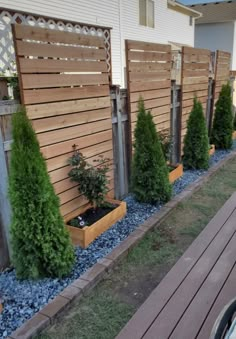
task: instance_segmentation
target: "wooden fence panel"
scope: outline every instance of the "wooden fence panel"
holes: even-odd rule
[[[138,102],[140,95],[144,100],[146,109],[150,110],[153,116],[158,131],[162,131],[164,130],[170,132],[170,118],[171,96],[171,46],[167,45],[126,40],[126,56],[127,78],[128,99],[131,128],[131,137],[133,137],[133,133],[137,119],[138,106]]]
[[[229,52],[225,52],[223,51],[217,50],[216,55],[215,73],[215,77],[214,96],[214,106],[218,99],[219,95],[222,85],[227,83],[230,79],[230,71],[231,55]]]
[[[187,122],[188,118],[193,106],[193,100],[195,96],[199,99],[203,106],[204,111],[206,112],[208,97],[208,88],[211,53],[209,50],[204,49],[200,49],[188,47],[182,47],[182,74],[181,78],[182,92],[182,100],[181,105],[182,109],[181,128],[181,152],[182,154],[184,136],[185,136],[187,129]]]
[[[37,134],[41,149],[46,161],[50,177],[56,192],[60,198],[62,215],[65,216],[80,208],[86,203],[86,199],[80,195],[75,184],[70,182],[68,175],[69,170],[68,159],[72,154],[72,147],[75,143],[79,149],[92,163],[100,154],[113,160],[111,106],[108,71],[106,61],[104,38],[100,37],[69,32],[62,32],[50,29],[19,25],[15,24],[13,28],[14,39],[21,90],[21,101],[26,107],[27,113]],[[110,180],[110,189],[109,196],[113,197],[114,189],[113,166],[111,163]]]

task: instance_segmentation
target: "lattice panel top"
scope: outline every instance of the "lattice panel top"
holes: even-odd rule
[[[112,127],[111,114],[111,103],[109,89],[109,81],[104,41],[103,37],[94,36],[36,27],[31,27],[27,25],[13,25],[13,32],[16,50],[22,102],[26,107],[28,117],[30,118],[40,144],[42,153],[46,161],[48,171],[55,190],[60,200],[60,207],[63,217],[82,208],[87,202],[85,198],[78,190],[77,183],[71,182],[68,176],[69,169],[68,158],[73,154],[73,144],[79,149],[92,165],[99,155],[109,158],[110,170],[108,174],[110,179],[109,196],[113,197],[114,192]]]
[[[106,60],[108,67],[108,71],[112,70],[111,69],[111,55],[110,34],[110,30],[107,28],[101,28],[95,27],[88,25],[77,24],[54,19],[45,18],[41,16],[40,17],[27,14],[17,13],[12,13],[8,11],[3,11],[3,9],[0,13],[0,72],[7,72],[6,75],[10,75],[15,72],[16,72],[15,55],[12,36],[11,25],[16,23],[21,24],[28,25],[32,27],[39,27],[63,31],[73,32],[90,36],[90,35],[103,37],[105,43],[106,55]]]

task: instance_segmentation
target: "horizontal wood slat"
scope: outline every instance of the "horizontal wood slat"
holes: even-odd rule
[[[109,83],[108,76],[107,74],[37,74],[22,74],[22,81],[23,89],[51,88],[52,87],[74,86],[89,85],[103,85]]]
[[[66,179],[70,170],[70,167],[67,162],[63,161],[60,163],[56,163],[48,162],[48,168],[52,168],[51,172],[50,170],[49,173],[49,174],[51,181],[53,184],[62,180]],[[107,150],[109,151],[103,151],[102,156],[103,154],[104,158],[109,158],[111,161],[112,163],[113,159],[113,151],[111,150]],[[97,158],[97,155],[96,155],[92,157],[87,159],[87,160],[89,163],[94,165],[94,160],[98,159]],[[68,153],[68,157],[69,157],[73,154],[72,153],[73,152]]]
[[[55,190],[59,197],[61,205],[60,209],[63,217],[80,208],[87,202],[84,196],[80,195],[76,183],[70,181],[68,174],[70,167],[67,160],[73,155],[73,145],[77,145],[77,147],[87,159],[90,164],[97,165],[93,162],[101,155],[110,159],[111,163],[109,194],[110,198],[114,193],[113,164],[113,152],[111,110],[111,104],[104,38],[95,36],[20,25],[13,25],[13,32],[21,90],[22,103],[26,106],[27,115],[32,120],[32,124],[37,134],[43,156],[45,157],[48,171]]]
[[[82,59],[82,60],[86,59],[97,60],[106,60],[106,52],[104,49],[69,46],[65,46],[45,43],[47,44],[31,42],[23,41],[17,41],[18,51],[18,56],[31,56],[44,57],[65,58]]]
[[[142,82],[156,80],[163,80],[170,79],[171,75],[169,71],[161,71],[159,72],[146,72],[142,73],[140,72],[130,73],[130,81],[140,81]]]
[[[46,118],[50,116],[54,116],[63,115],[69,113],[73,113],[91,110],[98,109],[105,107],[110,107],[110,99],[107,95],[107,97],[103,97],[86,99],[59,102],[43,104],[31,105],[27,105],[27,113],[30,119]]]
[[[22,73],[48,73],[79,72],[107,72],[107,66],[106,61],[97,62],[95,61],[80,61],[64,60],[42,59],[35,59],[19,58],[19,61]]]
[[[83,153],[86,158],[88,158],[95,157],[89,162],[92,163],[95,158],[98,154],[102,154],[110,150],[109,154],[109,158],[113,158],[112,155],[112,140],[109,140],[105,142],[98,145],[96,145],[90,146],[84,149],[83,148]],[[70,152],[56,157],[54,158],[49,159],[46,161],[48,168],[49,171],[52,171],[58,168],[66,166],[68,163],[68,159],[73,153],[73,149],[71,148]]]
[[[44,146],[72,139],[86,135],[92,134],[98,132],[111,129],[111,119],[107,119],[105,120],[104,120],[93,122],[89,124],[78,125],[76,126],[50,131],[43,133],[38,134],[38,139],[40,143],[40,146]]]
[[[84,124],[92,122],[110,118],[111,114],[111,112],[110,107],[106,108],[103,108],[99,110],[96,110],[71,114],[56,116],[49,118],[34,120],[33,122],[33,126],[36,132],[38,133],[47,131],[52,130],[60,129],[76,125]]]
[[[148,109],[154,108],[157,107],[164,106],[170,104],[170,97],[163,97],[165,98],[161,98],[149,100],[145,100],[145,108]],[[131,108],[131,113],[137,111],[137,103],[131,103],[130,110]]]
[[[94,145],[98,145],[98,144],[108,140],[112,140],[112,131],[110,128],[109,130],[98,132],[92,135],[92,138],[90,135],[82,137],[79,137],[68,141],[64,141],[56,144],[48,145],[44,147],[41,147],[41,151],[45,158],[47,159],[58,156],[65,153],[69,153],[72,149],[73,144],[79,145],[80,149],[82,150],[87,147]]]
[[[60,101],[77,99],[90,98],[98,97],[103,96],[109,96],[109,88],[108,84],[103,86],[75,87],[42,89],[33,89],[24,91],[24,96],[25,104],[35,104],[40,103]]]
[[[102,37],[100,37],[70,32],[62,31],[51,29],[30,26],[24,25],[15,24],[15,39],[21,39],[39,41],[43,41],[52,43],[56,43],[73,44],[85,46],[95,46],[104,48],[104,41]]]
[[[151,99],[164,97],[166,96],[170,96],[170,88],[166,88],[166,89],[153,90],[147,91],[140,91],[135,93],[131,93],[130,98],[130,102],[138,102],[140,96],[145,100]]]
[[[168,62],[161,62],[163,63],[157,62],[130,62],[129,67],[130,72],[150,72],[169,70],[170,68],[170,63]]]
[[[133,138],[133,131],[134,131],[137,119],[138,103],[140,96],[144,101],[146,109],[150,110],[158,131],[170,129],[170,114],[171,92],[171,46],[167,45],[127,40],[126,45],[127,75],[130,119],[131,125],[131,141]]]
[[[158,62],[156,61],[162,62],[166,62],[166,63],[171,61],[171,54],[169,53],[163,53],[149,52],[133,51],[129,51],[128,54],[128,61],[134,61],[145,62],[149,61],[150,62]]]
[[[165,89],[170,89],[171,85],[171,81],[170,79],[168,80],[160,80],[149,82],[135,82],[129,83],[129,89],[130,93],[141,91],[145,91],[158,89],[162,89],[167,88]]]
[[[171,51],[171,46],[169,45],[152,43],[139,41],[129,40],[127,40],[127,46],[129,50],[142,50],[146,52],[147,51],[153,51],[163,53],[167,52],[168,53],[172,52]]]

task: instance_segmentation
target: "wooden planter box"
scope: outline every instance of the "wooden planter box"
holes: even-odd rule
[[[3,307],[0,301],[0,314],[3,310]]]
[[[232,134],[232,138],[235,139],[236,139],[236,132],[235,130]]]
[[[169,179],[170,183],[172,183],[182,176],[183,174],[183,166],[182,164],[178,164],[169,174]]]
[[[213,155],[215,152],[215,146],[216,145],[212,144],[211,143],[209,151],[209,155]]]
[[[126,202],[114,200],[109,199],[108,201],[119,206],[99,220],[90,226],[87,226],[81,229],[76,227],[71,226],[67,224],[70,220],[79,215],[76,212],[72,217],[70,214],[70,219],[65,220],[66,225],[69,231],[72,241],[73,245],[78,246],[85,248],[91,243],[100,235],[107,230],[114,224],[125,216],[127,208],[126,207]],[[87,206],[90,208],[90,205]]]

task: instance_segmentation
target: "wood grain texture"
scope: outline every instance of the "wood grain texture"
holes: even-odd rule
[[[30,89],[47,88],[69,86],[94,85],[103,85],[109,83],[107,74],[31,74],[22,74],[22,83],[23,89]]]
[[[236,195],[235,193],[217,213],[156,288],[142,305],[116,338],[121,339],[130,338],[134,339],[169,338],[173,339],[194,338],[202,339],[208,338],[217,314],[213,311],[216,304],[219,311],[219,306],[217,299],[222,303],[222,295],[226,296],[229,292],[228,278],[233,270],[235,274],[235,253],[234,249],[235,235],[235,224],[234,219],[236,214],[235,209]],[[230,291],[235,298],[235,289],[231,284]],[[202,332],[198,333],[202,329],[204,329],[205,336]],[[209,326],[207,329],[204,324]],[[210,321],[207,321],[208,315]]]
[[[127,40],[126,45],[127,73],[129,110],[131,127],[131,141],[133,138],[133,134],[137,119],[138,103],[140,96],[144,101],[146,109],[150,110],[157,128],[160,131],[170,129],[170,115],[171,93],[171,45],[166,45]]]
[[[36,27],[29,26],[27,25],[15,24],[15,38],[18,40],[26,39],[36,41],[42,41],[52,43],[70,44],[74,44],[84,46],[94,46],[104,48],[104,40],[100,37],[70,32],[62,31],[51,29]]]
[[[107,72],[107,65],[105,61],[98,62],[94,61],[82,61],[64,60],[42,59],[35,59],[19,58],[19,61],[22,73],[50,73],[77,72]]]
[[[108,199],[112,204],[119,205],[115,209],[98,221],[92,225],[88,227],[84,227],[83,229],[76,228],[68,225],[69,220],[66,216],[65,222],[67,223],[67,227],[69,231],[73,244],[78,246],[79,244],[82,248],[86,248],[93,240],[112,226],[116,222],[125,216],[127,207],[125,202],[118,201]],[[81,211],[76,211],[73,213],[74,217],[79,216],[78,212],[81,213]],[[72,218],[72,215],[69,216]]]
[[[218,50],[217,50],[216,54],[216,58],[215,77],[215,83],[213,99],[214,103],[218,100],[220,91],[222,86],[228,82],[230,78],[230,71],[231,55],[230,53]]]
[[[69,58],[87,60],[89,59],[94,60],[106,60],[106,53],[104,49],[96,48],[90,48],[74,46],[67,46],[51,44],[45,43],[46,44],[41,43],[31,42],[19,40],[17,43],[18,47],[18,52],[19,56],[27,56],[25,57],[32,56],[40,57]]]
[[[104,39],[100,37],[21,25],[15,24],[13,28],[13,33],[16,50],[16,56],[21,89],[22,102],[26,107],[27,114],[31,121],[38,138],[42,153],[45,158],[49,174],[55,190],[59,197],[61,205],[60,209],[63,217],[76,209],[81,208],[87,203],[85,197],[81,196],[77,188],[77,184],[70,181],[68,175],[70,168],[67,159],[73,155],[73,144],[82,152],[90,164],[94,164],[99,154],[111,160],[110,166],[112,173],[109,189],[109,197],[114,193],[113,163],[112,123],[111,118],[111,102],[109,90],[109,82]]]
[[[183,150],[183,141],[187,131],[187,122],[191,111],[193,106],[193,100],[195,96],[202,103],[204,112],[205,112],[208,98],[208,86],[210,71],[210,63],[211,51],[204,49],[200,49],[189,47],[182,47],[182,62],[181,83],[182,87],[181,106],[181,110],[182,114],[181,119],[181,150]]]
[[[96,86],[73,87],[53,88],[39,89],[35,89],[25,90],[24,92],[25,104],[30,105],[28,104],[33,104],[53,102],[58,102],[68,100],[91,98],[103,96],[109,96],[109,85],[100,86]]]

